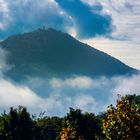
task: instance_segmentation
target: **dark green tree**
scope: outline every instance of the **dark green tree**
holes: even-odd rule
[[[10,108],[10,111],[7,115],[6,113],[2,114],[1,118],[0,119],[0,133],[1,137],[5,140],[35,140],[35,133],[36,127],[35,123],[30,116],[31,115],[27,112],[26,108],[20,106],[18,109],[16,109]]]
[[[62,127],[62,123],[63,119],[58,117],[54,117],[56,116],[52,117],[45,117],[38,119],[37,123],[38,125],[39,127],[40,125],[41,131],[41,138],[44,140],[53,140],[60,139],[59,137]]]
[[[72,108],[70,108],[70,112],[67,115],[65,119],[70,122],[72,127],[75,128],[76,132],[76,136],[78,140],[80,136],[81,137],[82,137],[86,140],[95,140],[97,135],[100,134],[100,130],[101,131],[97,123],[97,121],[95,115],[92,113],[81,113],[83,112],[79,109],[76,109],[76,110]]]

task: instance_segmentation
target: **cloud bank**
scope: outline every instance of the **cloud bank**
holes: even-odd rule
[[[50,85],[50,93],[45,92],[45,95],[41,96],[33,90],[28,86],[22,85],[18,85],[8,80],[7,80],[0,78],[0,109],[1,111],[8,108],[12,106],[16,106],[21,105],[25,106],[33,113],[38,113],[45,110],[48,115],[64,115],[69,109],[69,107],[78,108],[79,108],[85,111],[89,111],[91,112],[98,113],[106,110],[106,109],[109,104],[114,104],[114,106],[117,99],[117,94],[123,95],[130,94],[137,94],[138,96],[140,89],[139,81],[140,79],[140,75],[134,75],[131,77],[114,77],[110,79],[103,77],[99,79],[92,79],[89,77],[82,76],[80,77],[75,77],[67,79],[50,79],[48,84]],[[57,82],[59,81],[59,87],[57,83]],[[45,90],[45,88],[41,90]],[[43,79],[39,79],[42,80],[43,82]],[[86,87],[85,85],[86,82]]]

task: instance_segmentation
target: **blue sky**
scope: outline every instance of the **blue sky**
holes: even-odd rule
[[[59,0],[0,0],[0,41],[13,34],[31,31],[43,26],[56,28],[57,29],[68,33],[75,37],[79,40],[99,49],[119,59],[130,66],[131,66],[140,70],[140,19],[140,0],[131,1],[133,0]],[[139,93],[140,89],[139,83],[140,79],[140,75],[134,75],[130,77],[113,77],[110,79],[103,77],[98,78],[100,79],[93,79],[89,77],[82,76],[78,77],[77,76],[66,79],[60,79],[54,78],[46,80],[47,79],[41,79],[37,77],[27,79],[26,85],[18,85],[11,81],[3,78],[3,73],[8,67],[5,62],[7,53],[0,49],[0,110],[6,109],[10,106],[24,105],[34,112],[39,111],[44,111],[44,107],[46,109],[48,114],[57,114],[62,115],[67,112],[67,111],[70,106],[77,107],[87,111],[92,111],[96,112],[105,110],[106,106],[115,101],[118,93],[125,94]],[[49,88],[50,93],[48,94],[47,89],[43,89],[46,93],[47,97],[41,97],[35,92],[43,87]]]

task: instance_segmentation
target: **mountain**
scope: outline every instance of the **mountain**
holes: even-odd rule
[[[42,28],[44,29],[39,29],[29,33],[25,33],[12,36],[1,42],[0,45],[9,52],[8,58],[7,59],[7,63],[13,67],[7,72],[4,73],[14,79],[20,79],[25,78],[29,76],[49,76],[47,77],[54,76],[58,77],[60,76],[83,75],[95,77],[100,76],[110,76],[130,74],[137,71],[132,68],[124,64],[118,60],[109,55],[94,48],[86,44],[80,42],[69,35],[60,31],[50,28],[46,29]]]

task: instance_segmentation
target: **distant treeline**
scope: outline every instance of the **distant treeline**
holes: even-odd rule
[[[0,140],[140,140],[140,96],[136,95],[129,95],[125,96],[119,96],[115,107],[109,104],[107,111],[99,114],[98,116],[93,113],[83,112],[79,109],[75,109],[71,108],[65,117],[61,117],[53,116],[54,117],[45,116],[44,113],[40,113],[39,117],[30,114],[25,107],[20,106],[17,108],[13,108],[11,107],[9,112],[5,112],[0,115]]]

